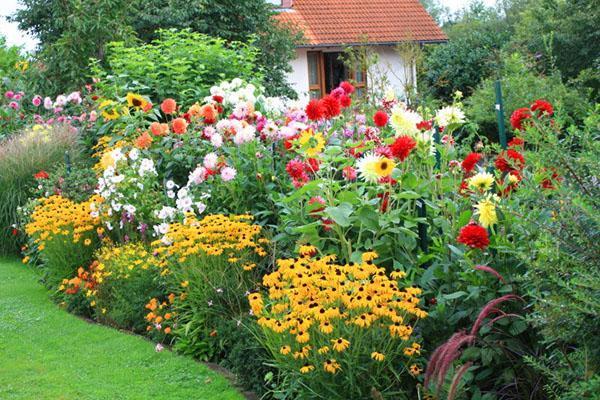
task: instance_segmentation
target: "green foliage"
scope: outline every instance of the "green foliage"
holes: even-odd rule
[[[597,100],[600,87],[600,77],[597,70],[600,59],[600,31],[597,24],[600,19],[600,9],[596,0],[584,0],[570,1],[549,0],[541,2],[529,2],[520,13],[520,21],[515,27],[516,34],[513,41],[517,44],[524,47],[531,53],[540,55],[545,69],[550,70],[555,67],[560,71],[564,79],[572,79],[595,72],[594,77],[587,82],[587,86],[593,89]]]
[[[501,78],[505,115],[505,125],[510,127],[509,120],[512,111],[524,105],[528,105],[538,99],[544,99],[551,102],[558,108],[568,111],[570,121],[581,121],[584,117],[587,106],[586,98],[575,90],[562,83],[560,77],[556,74],[545,76],[539,75],[530,61],[517,53],[505,57],[504,62],[499,74]],[[483,80],[479,85],[470,98],[466,100],[466,113],[470,120],[479,125],[479,130],[495,142],[498,142],[497,120],[494,112],[495,100],[494,82],[496,78],[491,77]]]
[[[5,89],[4,82],[5,78],[10,78],[16,71],[15,67],[20,61],[24,61],[20,53],[20,48],[16,46],[8,46],[6,43],[6,38],[0,35],[0,78],[4,81],[0,83],[0,89]]]
[[[280,26],[272,17],[272,9],[270,4],[263,0],[201,0],[191,3],[184,0],[172,0],[167,2],[159,0],[142,0],[140,6],[132,10],[131,23],[141,40],[148,42],[157,38],[156,30],[172,28],[186,29],[231,41],[253,43],[259,50],[257,55],[255,72],[262,74],[265,78],[264,84],[268,95],[293,95],[285,79],[285,72],[290,70],[289,62],[295,57],[294,43],[299,37],[293,34],[285,27]]]
[[[94,68],[95,74],[103,79],[99,86],[101,91],[110,96],[124,96],[128,90],[147,95],[157,102],[167,98],[179,98],[186,106],[209,93],[210,87],[222,81],[238,77],[250,81],[260,82],[263,76],[255,71],[257,52],[255,47],[238,42],[227,43],[223,40],[188,31],[162,30],[158,32],[159,37],[148,44],[137,44],[130,46],[123,42],[111,43],[108,47],[106,57],[106,68],[97,63]]]
[[[20,30],[32,32],[40,41],[39,52],[36,56],[41,64],[40,74],[43,79],[32,81],[37,92],[52,93],[77,89],[89,81],[89,58],[103,59],[106,43],[119,40],[129,40],[133,34],[126,19],[127,11],[132,5],[128,0],[105,0],[93,2],[85,0],[52,1],[44,0],[22,0],[23,7],[12,16],[12,20],[18,22]]]
[[[13,232],[13,226],[18,222],[17,207],[25,205],[31,193],[31,189],[35,181],[34,175],[41,170],[50,169],[54,164],[63,160],[65,151],[69,151],[74,157],[78,153],[75,132],[69,126],[55,126],[51,128],[29,129],[19,134],[0,142],[0,195],[0,254],[9,254],[18,251],[20,237]]]
[[[597,393],[600,359],[600,322],[597,317],[600,313],[600,273],[597,267],[600,263],[600,251],[598,245],[600,238],[600,188],[597,182],[600,171],[598,156],[600,152],[600,110],[598,106],[589,114],[582,127],[570,124],[560,115],[552,125],[536,122],[523,133],[532,151],[527,153],[528,159],[539,171],[532,184],[547,188],[540,193],[539,187],[529,187],[520,213],[527,223],[537,228],[533,233],[533,251],[521,255],[529,267],[523,278],[523,282],[534,302],[534,310],[530,317],[531,321],[541,332],[544,345],[548,348],[545,356],[538,359],[530,357],[529,362],[541,371],[547,378],[546,392],[551,399],[580,398],[591,398],[584,393]]]
[[[444,28],[449,39],[447,44],[431,46],[425,60],[422,75],[423,85],[437,98],[449,100],[457,89],[469,96],[482,80],[491,75],[499,68],[500,60],[499,51],[510,38],[512,31],[512,27],[508,25],[506,19],[498,14],[495,10],[476,4],[457,21],[448,25]]]

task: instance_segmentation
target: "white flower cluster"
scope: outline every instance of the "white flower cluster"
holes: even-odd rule
[[[438,126],[442,127],[446,127],[453,124],[460,124],[464,123],[466,119],[463,111],[459,107],[455,106],[447,106],[440,109],[436,112],[435,121]]]
[[[259,88],[252,84],[247,84],[239,78],[236,78],[229,82],[225,81],[220,84],[221,85],[211,87],[210,91],[211,95],[205,98],[205,102],[210,103],[214,101],[213,96],[219,96],[223,98],[223,105],[233,107],[234,109],[239,106],[244,106],[253,108],[257,100],[261,93]]]

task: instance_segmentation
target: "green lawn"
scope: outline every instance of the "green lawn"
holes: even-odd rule
[[[0,399],[52,400],[61,399],[76,400],[97,399],[108,400],[131,399],[147,400],[170,399],[218,400],[243,399],[242,395],[232,388],[226,379],[204,365],[166,351],[156,353],[153,344],[141,338],[98,325],[88,323],[60,309],[48,299],[48,293],[37,281],[36,273],[19,262],[0,258]]]

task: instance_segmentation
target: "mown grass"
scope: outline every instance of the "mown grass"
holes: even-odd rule
[[[65,312],[49,301],[47,292],[37,281],[35,271],[12,259],[0,258],[0,399],[5,400],[25,399],[30,400],[139,400],[158,399],[181,400],[240,400],[244,397],[233,389],[225,378],[205,366],[190,359],[176,355],[168,351],[155,352],[153,344],[141,338],[98,325],[89,323]]]

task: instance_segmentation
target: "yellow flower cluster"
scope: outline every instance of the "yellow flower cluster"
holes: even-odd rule
[[[248,223],[253,216],[245,215],[226,216],[219,214],[207,216],[200,220],[190,215],[186,217],[183,223],[174,223],[170,225],[165,237],[151,244],[157,253],[167,257],[177,257],[178,263],[183,263],[190,256],[201,254],[212,256],[227,255],[229,263],[237,263],[247,258],[240,256],[246,251],[251,251],[262,257],[267,254],[262,245],[269,241],[259,237],[262,227]],[[255,268],[256,264],[242,261],[243,270],[251,270]],[[170,244],[165,246],[165,238]]]
[[[38,245],[38,250],[43,250],[47,242],[55,237],[62,236],[64,240],[68,235],[72,239],[73,243],[83,242],[84,246],[88,246],[92,244],[91,237],[97,236],[88,234],[99,229],[99,220],[91,216],[90,204],[93,202],[101,202],[100,196],[93,196],[87,201],[80,203],[76,203],[68,199],[58,195],[54,195],[43,199],[35,208],[31,216],[31,220],[26,226],[25,231],[30,237],[34,238],[34,242]]]
[[[117,279],[127,279],[133,271],[141,270],[147,270],[150,268],[158,268],[165,272],[164,263],[150,254],[142,243],[136,242],[132,242],[116,247],[102,247],[96,254],[98,262],[93,278],[101,285],[105,278],[112,276]]]
[[[362,262],[339,265],[335,263],[336,256],[313,257],[317,250],[311,246],[301,246],[299,258],[277,260],[278,270],[263,277],[263,284],[268,290],[268,300],[259,293],[251,293],[248,297],[252,309],[270,342],[283,344],[273,352],[289,357],[291,363],[302,373],[310,373],[318,364],[327,373],[335,373],[342,368],[342,355],[349,348],[355,363],[357,355],[363,354],[376,362],[387,361],[386,353],[403,353],[408,356],[419,354],[419,344],[403,344],[394,340],[409,341],[413,331],[411,323],[428,315],[418,307],[421,289],[413,287],[401,289],[395,278],[401,278],[406,275],[400,271],[388,275],[384,268],[376,266],[373,261],[378,255],[373,252],[363,253]]]

